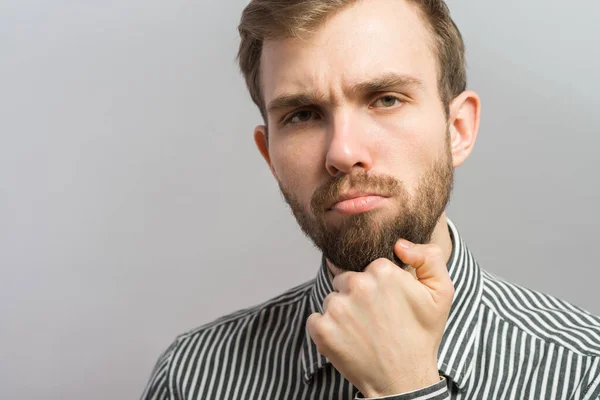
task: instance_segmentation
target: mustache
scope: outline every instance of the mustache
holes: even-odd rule
[[[403,190],[403,186],[402,182],[389,175],[371,174],[363,170],[353,173],[334,177],[317,188],[314,193],[311,199],[311,207],[314,213],[318,213],[326,211],[329,206],[334,203],[346,192],[353,190],[364,192],[370,192],[387,197],[398,196]]]

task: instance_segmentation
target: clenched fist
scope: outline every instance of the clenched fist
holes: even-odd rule
[[[454,288],[449,276],[441,248],[436,245],[416,245],[401,239],[395,244],[394,251],[403,262],[415,268],[416,278],[387,259],[376,259],[362,272],[342,272],[333,279],[334,291],[325,298],[323,305],[324,314],[316,313],[310,315],[307,321],[307,329],[319,352],[330,360],[335,368],[367,397],[378,397],[403,393],[426,387],[439,382],[437,366],[437,354],[453,298]]]

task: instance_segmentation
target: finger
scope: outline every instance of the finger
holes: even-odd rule
[[[350,282],[354,280],[357,276],[358,272],[350,271],[346,271],[336,275],[333,280],[332,283],[334,290],[337,292],[349,293],[352,286]]]
[[[332,292],[328,294],[324,300],[322,305],[323,307],[323,314],[326,314],[329,308],[330,303],[337,297],[341,296],[341,294],[337,292]]]
[[[370,263],[364,270],[366,278],[370,276],[375,278],[375,285],[379,282],[384,282],[390,280],[396,281],[396,283],[405,282],[409,284],[416,281],[416,278],[407,270],[400,268],[393,262],[385,258],[379,258]],[[361,287],[361,292],[367,292],[371,289],[374,289],[371,283],[373,283],[362,279],[361,282],[356,282],[350,285],[356,287]]]
[[[323,315],[319,313],[312,313],[308,318],[306,322],[306,327],[309,334],[313,341],[317,346],[320,342],[319,327],[322,322]]]
[[[401,238],[395,245],[394,250],[397,256],[404,262],[415,268],[415,273],[417,278],[421,283],[434,290],[438,290],[448,285],[450,281],[445,258],[441,249],[438,245],[426,244],[427,245],[414,244]]]
[[[326,317],[319,313],[313,313],[308,317],[306,325],[307,330],[319,353],[324,356],[329,358],[329,348],[328,344],[332,337],[336,337],[332,331],[332,325],[328,322]]]

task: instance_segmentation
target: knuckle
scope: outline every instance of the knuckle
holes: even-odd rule
[[[450,308],[454,299],[455,289],[452,283],[450,282],[438,290],[438,297],[440,301],[440,303],[444,305],[446,308]]]
[[[455,288],[451,281],[450,281],[448,285],[447,286],[446,291],[449,302],[453,302],[452,301],[454,298],[455,292]]]
[[[331,344],[330,341],[334,333],[332,327],[326,323],[322,323],[314,332],[312,338],[317,347],[318,351],[325,356]]]
[[[452,281],[449,278],[448,288],[448,292],[453,296],[455,293],[455,287]]]
[[[388,260],[384,258],[380,258],[372,262],[369,267],[373,274],[379,277],[388,277],[393,274],[394,271],[398,268]]]
[[[308,333],[315,343],[319,343],[321,339],[322,334],[321,336],[322,325],[312,314],[307,320],[307,325]]]
[[[429,245],[425,250],[425,255],[428,260],[435,260],[440,259],[443,257],[443,253],[441,247],[437,245]]]
[[[361,275],[354,275],[348,279],[347,283],[349,292],[351,293],[355,292],[362,293],[372,290],[373,286],[370,280],[365,277]]]
[[[331,317],[338,318],[342,316],[346,315],[348,307],[344,300],[336,296],[331,298],[328,303],[328,306],[326,311]]]
[[[318,323],[314,314],[310,314],[306,322],[308,330],[311,332],[316,330],[318,326]]]

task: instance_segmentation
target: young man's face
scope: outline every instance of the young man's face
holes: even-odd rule
[[[261,82],[268,122],[268,143],[264,138],[265,128],[259,125],[255,132],[255,138],[300,226],[333,264],[342,269],[360,271],[377,258],[384,257],[393,260],[393,245],[400,237],[418,243],[428,242],[450,196],[454,165],[450,148],[449,128],[439,93],[437,59],[431,44],[431,34],[413,6],[398,0],[358,1],[336,14],[307,39],[266,40],[261,59]]]

